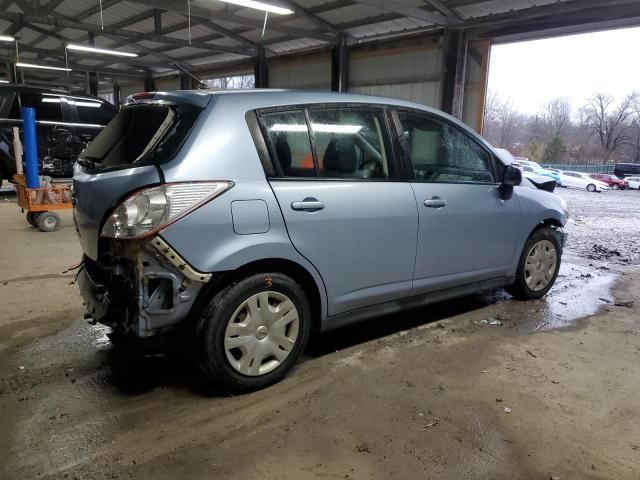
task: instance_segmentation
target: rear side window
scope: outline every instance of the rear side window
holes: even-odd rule
[[[175,106],[152,104],[141,104],[124,107],[90,144],[81,155],[81,159],[89,161],[102,167],[115,167],[135,164],[158,163],[169,160],[176,152],[190,132],[201,110],[196,107],[188,105]]]
[[[364,179],[389,178],[389,173],[388,151],[385,139],[385,124],[382,110],[353,108],[337,106],[333,108],[310,110],[310,117],[316,148],[320,176],[328,178],[359,178]]]
[[[494,183],[492,159],[490,155],[466,134],[453,126],[425,115],[400,112],[399,117],[402,126],[403,140],[408,148],[416,180],[435,182],[451,182]],[[525,171],[534,171],[531,167],[524,166]]]
[[[280,175],[287,177],[317,177],[341,179],[382,179],[390,177],[390,150],[383,109],[337,105],[332,107],[309,107],[308,112],[308,123],[304,109],[260,114],[261,125],[272,157],[278,165]]]
[[[75,106],[79,123],[85,124],[105,126],[111,121],[115,114],[115,110],[108,103],[95,100],[69,97],[68,96],[67,101],[71,106]]]
[[[315,176],[314,162],[304,110],[270,113],[261,116],[272,157],[277,161],[282,175],[286,177],[311,177]]]
[[[60,122],[62,121],[61,96],[52,96],[30,93],[21,93],[20,95],[22,107],[29,107],[35,109],[35,113],[36,121]]]

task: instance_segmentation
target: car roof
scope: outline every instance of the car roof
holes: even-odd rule
[[[154,100],[163,99],[178,101],[182,100],[191,103],[201,103],[203,96],[208,96],[217,101],[225,99],[240,104],[244,107],[251,109],[318,103],[372,104],[395,106],[421,110],[443,116],[449,120],[470,130],[464,123],[452,116],[437,109],[418,103],[396,98],[361,94],[332,92],[278,89],[238,89],[236,90],[189,90],[161,92],[153,92]]]

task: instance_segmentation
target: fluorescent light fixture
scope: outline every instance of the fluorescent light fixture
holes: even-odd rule
[[[3,42],[14,42],[15,40],[15,38],[10,36],[2,35],[0,35],[0,41]]]
[[[11,82],[8,80],[1,79],[0,82],[1,83],[6,84]]]
[[[97,124],[89,124],[70,122],[65,122],[45,120],[36,120],[36,123],[40,124],[65,126],[76,127],[99,128],[104,128],[105,125]]]
[[[290,9],[278,6],[255,0],[219,0],[224,2],[236,5],[255,9],[267,12],[282,15],[294,14],[294,11]]]
[[[85,101],[67,100],[66,103],[77,106],[83,107],[100,108],[100,102]],[[42,103],[62,103],[64,99],[60,98],[48,98],[46,97],[42,99]]]
[[[323,133],[346,134],[357,134],[363,127],[359,125],[346,125],[328,124],[312,123],[312,128],[314,132]],[[269,128],[270,131],[279,132],[307,132],[307,128],[306,124],[275,124]]]
[[[128,52],[126,52],[108,49],[97,48],[95,47],[76,44],[68,44],[66,48],[69,50],[81,51],[101,54],[117,56],[126,57],[137,57],[139,54]]]
[[[23,68],[27,68],[42,69],[49,70],[64,71],[68,72],[73,70],[69,68],[60,67],[56,67],[26,63],[20,62],[15,64],[16,67]]]

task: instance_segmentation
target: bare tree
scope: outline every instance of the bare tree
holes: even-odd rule
[[[620,104],[616,106],[614,98],[608,94],[596,93],[582,110],[582,120],[587,126],[592,136],[596,138],[601,151],[603,164],[607,164],[615,152],[621,145],[628,144],[631,140],[629,133],[632,127],[633,105],[637,98],[635,93],[626,96]]]
[[[555,137],[562,137],[567,127],[570,123],[571,117],[571,106],[568,98],[554,98],[544,103],[540,113],[540,120],[546,142],[550,141]]]
[[[515,108],[511,100],[508,99],[499,105],[497,112],[498,129],[499,137],[499,146],[505,148],[509,148],[513,142],[514,135],[521,122],[521,116]]]
[[[252,75],[239,75],[235,76],[219,77],[217,78],[204,80],[209,88],[218,89],[236,89],[253,88],[255,85],[255,77]]]

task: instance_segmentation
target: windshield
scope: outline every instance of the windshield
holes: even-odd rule
[[[124,107],[116,116],[88,146],[80,156],[80,163],[100,169],[162,162],[171,158],[185,139],[194,123],[201,109],[189,105],[177,106],[162,104],[139,104]]]

